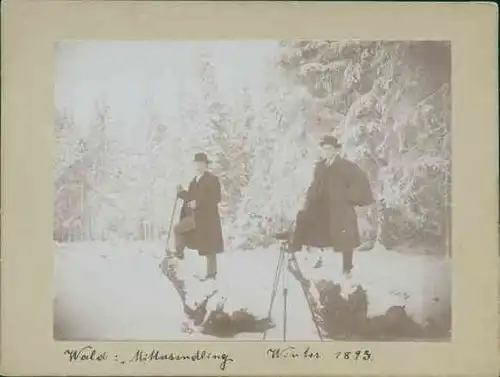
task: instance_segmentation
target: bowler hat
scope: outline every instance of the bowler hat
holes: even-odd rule
[[[204,162],[208,164],[210,162],[206,154],[204,153],[196,153],[194,157],[194,161],[197,162]]]
[[[341,146],[341,145],[336,137],[329,135],[325,135],[320,142],[320,144],[321,146],[326,145],[330,145],[336,148],[340,148]]]

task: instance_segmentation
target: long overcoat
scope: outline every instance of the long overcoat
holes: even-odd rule
[[[193,213],[188,203],[194,200],[196,204],[194,211],[195,230],[191,231],[186,234],[186,246],[191,249],[198,250],[199,255],[207,255],[220,253],[224,251],[224,246],[221,222],[218,205],[221,200],[221,188],[219,180],[212,172],[205,172],[197,182],[196,177],[190,182],[188,190],[184,190],[178,193],[179,197],[184,200],[180,215],[181,219]]]
[[[354,163],[338,156],[331,165],[327,165],[325,161],[321,160],[316,164],[312,183],[307,193],[303,214],[307,219],[307,231],[303,233],[305,238],[302,243],[306,245],[321,247],[333,247],[335,251],[348,251],[360,246],[360,238],[355,207],[368,205],[374,202],[373,194],[366,174]]]

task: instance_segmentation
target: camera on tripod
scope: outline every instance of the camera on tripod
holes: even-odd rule
[[[271,319],[273,306],[279,284],[280,278],[282,279],[283,305],[283,340],[286,341],[287,333],[287,303],[288,289],[287,276],[290,272],[299,282],[304,296],[308,304],[309,310],[317,331],[319,340],[324,341],[314,309],[314,304],[308,291],[310,283],[304,276],[301,271],[300,267],[295,255],[294,249],[291,245],[293,241],[293,236],[292,225],[288,230],[280,232],[274,233],[273,236],[277,241],[280,241],[280,254],[277,263],[268,313],[268,319]],[[263,335],[263,340],[266,339],[267,330]],[[287,263],[285,254],[288,254]]]
[[[286,230],[288,231],[278,232],[273,235],[273,236],[276,240],[281,241],[291,242],[292,237],[292,233],[293,234],[291,230]]]
[[[274,233],[273,237],[278,241],[281,243],[281,249],[288,253],[292,253],[293,255],[294,251],[292,247],[291,247],[293,235],[293,233],[290,229],[286,231]]]

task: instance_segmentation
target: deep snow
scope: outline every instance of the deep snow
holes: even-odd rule
[[[54,334],[57,340],[83,340],[144,341],[193,340],[228,341],[198,333],[186,319],[179,295],[158,266],[165,256],[162,242],[88,242],[84,243],[58,244],[56,254],[55,267]],[[404,254],[377,247],[373,250],[356,253],[352,282],[361,284],[368,294],[370,316],[382,314],[392,305],[406,305],[407,312],[418,322],[422,323],[449,304],[451,293],[450,261],[444,257],[413,254]],[[178,274],[186,279],[188,302],[200,301],[207,292],[216,288],[218,297],[226,297],[225,311],[229,312],[244,308],[260,318],[267,315],[272,286],[279,250],[276,245],[267,249],[227,252],[219,255],[219,275],[216,283],[201,283],[192,275],[204,273],[204,260],[193,251],[187,251],[185,260],[177,266]],[[288,340],[319,340],[304,296],[298,282],[287,272],[288,289]],[[325,279],[339,281],[341,255],[327,250],[296,254],[305,277],[314,281]],[[276,326],[267,333],[266,340],[282,340],[283,301],[282,290],[279,289],[274,306],[272,318]],[[262,340],[262,334],[237,334],[234,340]],[[323,256],[323,267],[319,269],[312,268],[319,254]],[[209,300],[209,311],[212,307],[218,300]]]

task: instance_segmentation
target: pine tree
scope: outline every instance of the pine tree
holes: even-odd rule
[[[80,193],[83,182],[83,177],[78,168],[78,163],[82,158],[85,151],[85,141],[79,137],[73,117],[66,111],[62,112],[58,111],[56,115],[54,131],[55,131],[56,147],[55,170],[54,195],[54,239],[60,241],[67,241],[75,239],[75,235],[79,233],[81,227],[80,220],[80,210],[82,197]]]
[[[262,107],[257,107],[254,125],[247,136],[252,155],[249,181],[243,192],[243,198],[236,217],[233,232],[235,245],[249,249],[267,245],[273,241],[271,234],[291,225],[300,206],[300,202],[307,187],[316,155],[310,139],[305,132],[305,121],[303,114],[304,99],[299,92],[295,91],[293,86],[289,86],[282,76],[282,72],[271,70],[269,74],[269,84],[266,90]]]
[[[219,178],[224,191],[221,206],[221,215],[227,222],[231,222],[241,199],[241,190],[247,185],[250,153],[248,145],[248,130],[252,127],[253,119],[250,108],[251,104],[249,93],[243,89],[236,105],[232,106],[223,102],[217,84],[217,79],[213,63],[210,55],[206,54],[200,57],[200,73],[202,96],[202,113],[205,118],[201,123],[206,129],[202,132],[208,137],[204,138],[203,149],[213,160],[211,169]]]

